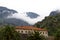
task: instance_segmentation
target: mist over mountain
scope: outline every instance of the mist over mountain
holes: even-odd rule
[[[17,13],[18,13],[18,12],[12,9],[9,9],[5,7],[0,7],[0,25],[9,24],[10,24],[18,26],[29,25],[31,24],[29,24],[23,20],[22,19],[12,18],[7,18],[8,16],[12,16],[12,14]]]
[[[33,12],[26,12],[27,16],[31,18],[32,19],[37,18],[39,15]]]
[[[15,13],[16,13],[18,12],[12,9],[9,9],[5,7],[1,7],[0,5],[0,18],[6,18],[6,17],[11,15]]]
[[[49,16],[57,16],[55,15],[60,14],[60,10],[55,10],[57,11],[52,11]]]

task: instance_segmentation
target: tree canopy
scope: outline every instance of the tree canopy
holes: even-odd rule
[[[31,35],[26,39],[29,40],[46,40],[46,38],[42,35],[38,34],[40,33],[35,31],[34,33],[36,33]]]
[[[41,28],[44,28],[48,30],[49,35],[55,35],[56,33],[60,28],[60,14],[58,14],[54,16],[50,16],[44,17],[46,18],[41,21],[42,22],[38,22],[34,25]]]
[[[60,40],[60,31],[57,31],[55,36],[55,40]]]
[[[9,25],[7,25],[3,27],[0,31],[0,40],[20,40],[20,34],[19,33],[15,31],[15,28]]]

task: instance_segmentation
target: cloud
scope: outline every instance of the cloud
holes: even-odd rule
[[[5,7],[0,6],[0,18],[6,18],[6,17],[11,15],[15,13],[16,13],[18,12],[12,9],[9,9]]]
[[[16,14],[19,13],[15,10],[0,6],[0,25],[4,25],[4,24],[12,24],[12,25],[16,25],[16,26],[26,26],[26,25],[31,25],[27,23],[27,22],[21,19],[18,19],[15,17],[14,19],[13,17],[10,16],[13,16],[13,14]],[[10,18],[9,18],[10,17]]]
[[[51,11],[50,15],[48,16],[57,16],[55,15],[60,14],[60,10],[54,10],[56,11]]]

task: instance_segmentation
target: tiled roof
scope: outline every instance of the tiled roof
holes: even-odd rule
[[[47,30],[40,28],[35,27],[31,26],[16,26],[16,29],[20,29],[29,30],[36,30],[47,31]]]

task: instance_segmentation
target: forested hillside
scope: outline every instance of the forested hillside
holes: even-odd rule
[[[44,18],[46,19],[44,19],[40,22],[38,22],[33,26],[35,26],[47,29],[49,33],[49,35],[54,35],[58,32],[56,31],[60,31],[60,13],[58,12],[54,13],[54,14],[53,13],[49,13],[51,14],[48,16]],[[52,14],[53,14],[52,16],[50,15]]]

